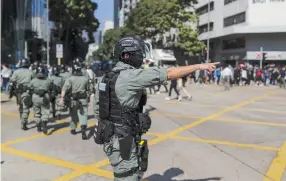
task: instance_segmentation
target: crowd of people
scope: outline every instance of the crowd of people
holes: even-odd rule
[[[286,73],[286,66],[282,66],[268,65],[261,69],[257,66],[247,66],[241,65],[237,67],[233,68],[233,67],[229,65],[227,66],[223,66],[217,67],[217,69],[213,72],[201,71],[197,71],[191,75],[191,79],[196,83],[203,84],[211,84],[213,83],[219,85],[227,84],[228,81],[231,85],[244,86],[260,86],[279,85],[280,87],[285,89]]]
[[[282,88],[286,89],[286,66],[277,66],[273,64],[268,65],[261,69],[256,65],[254,66],[241,64],[240,66],[234,67],[230,65],[224,66],[219,64],[214,72],[198,70],[187,76],[177,80],[171,80],[169,83],[169,88],[164,84],[165,92],[169,95],[164,99],[171,100],[172,91],[174,91],[176,95],[176,100],[181,101],[182,99],[181,92],[185,92],[184,93],[189,101],[192,97],[191,94],[187,91],[186,87],[187,83],[192,84],[204,85],[213,84],[219,85],[224,87],[224,90],[230,90],[230,87],[235,86],[278,86]],[[157,87],[149,87],[149,94],[160,94],[160,89],[162,85],[158,85]],[[145,61],[142,68],[154,67],[154,62]],[[158,65],[162,67],[162,64]]]

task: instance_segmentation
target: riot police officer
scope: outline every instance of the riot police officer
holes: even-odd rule
[[[85,140],[87,139],[86,130],[87,127],[88,101],[90,91],[89,86],[89,81],[87,77],[82,74],[81,66],[79,64],[75,63],[73,66],[73,72],[71,77],[70,77],[66,80],[62,89],[60,101],[61,104],[65,103],[64,102],[64,97],[66,96],[67,90],[71,92],[69,99],[70,99],[70,110],[71,120],[70,124],[71,130],[71,134],[75,135],[76,133],[77,122],[79,121],[81,127],[82,139]]]
[[[59,111],[64,111],[65,109],[65,107],[63,105],[59,104],[60,98],[61,90],[64,84],[64,80],[63,77],[60,76],[60,67],[58,66],[54,66],[52,69],[52,77],[51,75],[50,80],[52,83],[53,92],[54,94],[51,101],[52,105],[52,111],[54,119],[56,116],[56,112]],[[57,114],[57,119],[60,119],[60,114]]]
[[[32,70],[29,70],[30,62],[28,59],[25,58],[21,60],[20,59],[19,64],[20,68],[14,71],[14,72],[11,78],[9,86],[9,98],[12,98],[13,95],[17,96],[16,97],[17,103],[19,107],[19,111],[21,122],[21,127],[23,130],[27,130],[27,124],[30,111],[29,109],[32,107],[32,103],[30,94],[29,93],[28,83],[34,78],[34,74]]]
[[[81,58],[79,57],[80,58],[76,58],[73,62],[73,64],[77,64],[81,66],[81,70],[84,77],[85,76],[89,78],[87,71],[86,66]]]
[[[168,80],[177,79],[187,75],[198,69],[205,70],[213,70],[216,64],[211,64],[193,65],[181,67],[161,68],[154,67],[143,69],[140,68],[145,57],[149,51],[144,41],[137,37],[125,37],[117,42],[114,48],[114,59],[118,62],[111,72],[105,73],[102,79],[99,83],[94,98],[94,105],[95,117],[99,120],[94,136],[96,144],[104,144],[104,150],[108,157],[113,168],[115,181],[136,181],[140,180],[147,169],[148,161],[148,151],[147,140],[142,140],[141,137],[150,128],[151,120],[148,114],[142,112],[142,108],[146,103],[146,95],[144,91],[145,88],[161,84],[165,84]]]
[[[50,80],[46,79],[45,73],[46,71],[44,67],[40,66],[37,69],[36,74],[36,78],[32,80],[29,84],[30,91],[32,92],[32,98],[34,114],[34,118],[36,122],[37,127],[37,131],[39,132],[43,131],[45,135],[46,133],[47,135],[47,125],[50,113],[50,100],[52,92],[52,84]]]
[[[60,77],[62,77],[64,81],[68,79],[66,78],[68,78],[72,75],[71,72],[70,73],[67,69],[67,66],[62,64],[61,66],[60,64]]]

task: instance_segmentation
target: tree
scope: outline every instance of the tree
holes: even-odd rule
[[[94,12],[97,8],[97,4],[89,0],[50,0],[49,3],[50,11],[49,16],[50,20],[54,22],[54,29],[52,30],[54,38],[54,43],[63,42],[64,46],[64,58],[66,62],[78,56],[84,59],[87,51],[88,44],[94,42],[93,33],[97,30],[99,26],[99,22],[94,16]],[[83,32],[87,33],[88,40],[84,40],[83,36]],[[81,49],[84,47],[86,49]]]
[[[103,37],[103,43],[100,45],[98,50],[94,52],[94,55],[96,59],[101,60],[111,60],[114,46],[119,39],[126,36],[130,36],[135,35],[133,31],[131,29],[123,27],[118,28],[112,29],[106,31]]]
[[[192,56],[199,54],[200,50],[204,48],[204,44],[197,39],[198,35],[197,31],[195,26],[197,22],[197,16],[192,10],[197,0],[141,0],[136,8],[132,10],[129,17],[126,22],[126,26],[145,38],[152,39],[153,46],[159,48],[165,47],[172,48],[178,50],[182,50],[185,55]],[[170,34],[170,29],[177,30],[177,34]]]

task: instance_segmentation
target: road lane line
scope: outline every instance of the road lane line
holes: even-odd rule
[[[263,181],[281,181],[284,171],[285,173],[286,163],[286,141],[279,150],[276,157],[275,157],[270,166],[267,172],[265,177],[264,177]]]
[[[158,143],[167,139],[172,136],[174,136],[179,133],[198,125],[203,123],[210,119],[212,119],[225,113],[239,108],[243,106],[264,98],[276,93],[279,91],[274,91],[258,97],[251,99],[252,100],[242,102],[242,103],[231,106],[216,113],[206,117],[201,118],[197,121],[193,122],[192,123],[176,129],[165,135],[162,135],[156,138],[151,140],[149,143],[150,146]],[[80,168],[74,168],[76,173],[69,173],[69,175],[70,180],[72,179],[70,176],[74,176],[79,177],[80,175],[79,173],[90,173],[94,174],[98,176],[102,176],[107,178],[111,178],[110,175],[112,172],[104,170],[95,170],[94,167],[90,167],[96,164],[97,164],[102,167],[107,165],[108,164],[109,164],[108,158],[103,160],[95,163],[87,167],[85,165],[84,167],[80,166]],[[47,163],[48,163],[54,164],[58,162],[50,161],[53,159],[47,159]],[[31,159],[35,158],[39,159],[37,157],[33,157],[31,153],[30,158]],[[64,164],[63,163],[63,167],[68,168],[69,165],[64,166]],[[22,154],[23,158],[26,154]],[[12,150],[9,152],[13,154]],[[86,172],[80,172],[81,170]],[[16,154],[15,151],[14,154]]]
[[[283,127],[286,126],[286,124],[280,123],[263,122],[261,121],[243,120],[237,120],[225,118],[214,118],[209,121],[214,121],[231,122],[243,123],[250,124],[264,125],[271,126],[279,126]],[[172,117],[185,118],[196,119],[200,119],[204,117],[188,115],[174,114],[164,113],[152,112],[151,116],[163,116]]]
[[[45,156],[19,150],[12,148],[4,146],[1,146],[1,151],[4,152],[14,155],[15,155],[29,159],[44,163],[48,163],[49,164],[58,166],[70,169],[75,169],[79,170],[83,168],[83,166],[78,164],[76,164],[72,162],[62,160],[54,158],[47,157]]]
[[[227,122],[240,123],[251,124],[260,125],[273,126],[282,127],[286,127],[286,124],[281,123],[277,123],[265,122],[259,121],[243,120],[234,120],[230,119],[218,118],[213,119],[215,120],[211,120],[214,121]]]
[[[277,151],[280,149],[278,148],[266,146],[263,146],[251,144],[244,144],[232,142],[226,141],[211,140],[196,138],[185,137],[179,136],[171,136],[168,138],[175,139],[189,141],[191,141],[203,143],[219,144],[220,145],[232,146],[246,148],[258,149],[270,151]]]
[[[20,138],[18,139],[5,142],[2,144],[0,145],[7,146],[18,143],[23,142],[34,139],[39,138],[45,136],[51,136],[57,133],[60,133],[65,132],[70,130],[70,129],[68,126],[67,128],[63,128],[55,131],[52,135],[46,135],[43,133],[38,134],[26,137]],[[96,124],[96,121],[92,121],[88,123],[88,126],[92,126]],[[67,120],[61,120],[61,122],[70,122]],[[77,128],[81,127],[79,126],[79,124]]]

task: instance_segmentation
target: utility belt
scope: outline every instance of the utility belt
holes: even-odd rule
[[[61,87],[59,86],[55,86],[54,89],[56,95],[61,94]]]
[[[19,84],[17,87],[16,92],[15,90],[16,93],[21,94],[28,91],[29,89],[27,85]]]
[[[44,97],[47,92],[48,94],[48,91],[41,89],[36,89],[38,90],[34,90],[33,93],[36,94],[41,97]]]
[[[73,100],[86,99],[87,97],[87,93],[78,92],[76,93],[72,93],[72,96]]]
[[[131,114],[123,114],[120,120],[115,116],[111,116],[111,119],[99,120],[97,127],[97,129],[94,134],[94,139],[97,144],[102,144],[110,142],[112,137],[115,135],[119,137],[119,142],[120,154],[123,160],[129,160],[131,153],[132,149],[132,145],[135,140],[137,146],[138,166],[137,170],[144,172],[147,170],[148,164],[148,155],[149,151],[148,149],[147,140],[141,140],[142,134],[147,132],[150,128],[151,124],[151,120],[148,114],[142,113],[137,113],[133,115]],[[119,178],[129,176],[128,174],[135,174],[130,172],[121,173],[121,174],[115,173],[114,176]],[[128,119],[128,118],[136,117],[136,119]]]

